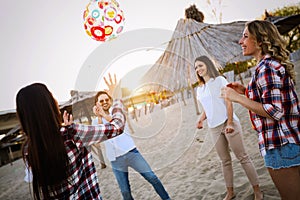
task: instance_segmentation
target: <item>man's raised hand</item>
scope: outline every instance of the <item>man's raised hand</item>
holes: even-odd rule
[[[114,79],[113,81],[112,77],[110,73],[108,75],[108,79],[104,77],[104,80],[108,88],[108,90],[106,90],[110,95],[111,96],[114,98],[121,99],[122,97],[122,93],[121,89],[120,82],[118,83],[117,81],[116,74],[114,74]]]

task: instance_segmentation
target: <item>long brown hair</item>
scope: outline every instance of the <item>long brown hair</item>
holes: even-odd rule
[[[257,42],[262,44],[261,45],[262,55],[270,54],[272,58],[273,58],[282,64],[285,68],[287,72],[295,83],[295,73],[293,64],[289,61],[289,52],[286,48],[286,42],[281,36],[278,30],[275,25],[268,21],[262,20],[255,20],[253,21],[247,22],[246,25],[251,36],[255,38]]]
[[[32,185],[34,194],[34,199],[48,199],[50,195],[49,195],[55,186],[62,184],[68,177],[68,165],[69,161],[63,139],[60,132],[62,121],[60,112],[57,101],[54,98],[51,93],[45,85],[40,83],[35,83],[21,89],[16,96],[17,114],[19,120],[23,131],[24,131],[27,137],[26,148],[23,147],[23,158],[25,162],[28,162],[28,166],[32,169],[33,179]]]
[[[214,79],[219,76],[220,76],[220,74],[218,70],[216,68],[214,64],[211,59],[204,55],[203,56],[197,57],[194,62],[195,64],[197,60],[198,61],[202,62],[206,65],[207,69],[207,74],[208,72],[209,77]],[[198,78],[199,83],[200,85],[205,84],[205,82],[204,78],[198,75],[198,73],[196,73]]]

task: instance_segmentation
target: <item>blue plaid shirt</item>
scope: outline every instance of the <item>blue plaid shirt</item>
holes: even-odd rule
[[[245,93],[247,97],[257,102],[262,103],[264,109],[272,118],[272,119],[260,116],[252,111],[249,111],[253,127],[258,133],[258,140],[260,152],[264,156],[266,150],[276,148],[288,143],[300,144],[300,107],[299,102],[294,85],[290,77],[286,72],[285,67],[267,55],[259,63],[256,68],[255,73],[249,83]]]

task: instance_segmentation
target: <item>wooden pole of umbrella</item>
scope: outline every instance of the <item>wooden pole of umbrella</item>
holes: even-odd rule
[[[243,79],[240,72],[238,62],[235,63],[237,68],[238,74],[242,85],[243,84],[244,85]]]
[[[195,92],[191,82],[190,78],[188,78],[188,87],[190,87],[194,103],[196,111],[196,114],[199,115],[200,113],[197,100]],[[188,66],[188,77],[191,77],[191,69],[192,65],[191,67],[189,63]],[[189,39],[189,49],[190,53],[191,53],[192,53],[192,49],[191,42]],[[191,55],[193,54],[191,54],[189,54]]]
[[[196,114],[199,115],[200,113],[198,106],[198,105],[195,92],[190,80],[190,78],[188,78],[188,86],[191,90],[192,96],[193,98],[196,111]],[[191,77],[191,67],[192,66],[188,65],[188,77]]]

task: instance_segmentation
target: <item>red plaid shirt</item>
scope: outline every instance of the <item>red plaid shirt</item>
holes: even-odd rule
[[[265,151],[271,149],[282,146],[287,143],[291,143],[300,144],[300,106],[294,85],[289,76],[286,72],[284,66],[274,60],[269,56],[265,56],[259,63],[251,80],[248,85],[246,92],[246,96],[254,101],[262,103],[264,109],[272,118],[272,119],[260,116],[253,112],[249,111],[253,127],[258,132],[259,148],[262,155],[265,155]]]
[[[56,190],[57,195],[52,194],[53,199],[62,199],[91,200],[102,199],[95,166],[93,162],[91,153],[87,149],[86,147],[98,142],[114,137],[122,133],[124,128],[125,120],[124,110],[122,102],[119,99],[114,102],[112,113],[112,120],[109,124],[94,126],[78,124],[73,124],[70,126],[61,128],[61,133],[65,140],[65,144],[70,162],[70,176],[67,183],[62,186],[59,186]]]

